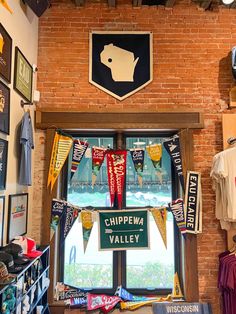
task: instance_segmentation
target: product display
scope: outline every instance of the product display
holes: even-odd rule
[[[35,240],[22,236],[18,236],[20,237],[15,237],[15,238],[12,242],[21,246],[23,250],[23,254],[30,258],[35,258],[42,255],[42,252],[37,250],[36,249],[36,244]]]

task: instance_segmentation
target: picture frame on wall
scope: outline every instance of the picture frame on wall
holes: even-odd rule
[[[5,133],[9,135],[10,123],[10,88],[0,81],[0,132]]]
[[[19,236],[23,235],[27,233],[27,229],[28,209],[28,193],[22,193],[20,194],[15,194],[9,195],[9,201],[8,222],[8,228],[7,239],[8,243],[17,236]]]
[[[7,168],[8,150],[8,143],[6,140],[2,139],[0,139],[0,190],[5,190],[6,186],[6,180]]]
[[[4,221],[5,205],[5,196],[0,196],[0,245],[3,246],[3,238],[4,232],[3,234],[4,228]]]
[[[0,22],[0,76],[4,79],[9,83],[11,83],[11,67],[12,49],[12,39],[6,30]]]
[[[14,77],[14,82],[13,86],[17,93],[22,96],[25,100],[31,102],[32,96],[32,88],[33,72],[33,68],[26,58],[17,46],[15,49],[15,56]]]

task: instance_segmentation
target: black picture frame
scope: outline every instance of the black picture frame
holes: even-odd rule
[[[9,135],[10,125],[10,88],[7,86],[1,81],[0,82],[0,132],[4,133]]]
[[[5,208],[5,196],[0,196],[0,246],[3,246],[4,228],[4,224]]]
[[[13,86],[17,93],[22,96],[25,100],[31,102],[32,98],[32,90],[33,72],[33,68],[26,58],[17,46],[15,49],[15,55],[14,76],[14,82]]]
[[[0,75],[6,82],[11,83],[11,68],[12,50],[12,39],[6,30],[0,22]]]
[[[17,236],[19,236],[23,235],[27,233],[28,207],[28,193],[22,193],[18,194],[15,194],[9,195],[9,201],[8,220],[8,224],[7,241],[8,243]]]
[[[0,139],[0,190],[5,190],[6,188],[6,182],[7,168],[8,150],[8,143],[6,140],[2,139]]]

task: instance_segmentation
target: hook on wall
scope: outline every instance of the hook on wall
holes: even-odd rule
[[[23,102],[25,101],[21,100],[20,104],[22,108],[26,105],[30,105],[29,106],[33,105],[33,102],[28,102],[30,101],[26,102]]]

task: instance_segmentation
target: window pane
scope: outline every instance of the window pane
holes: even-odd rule
[[[81,223],[76,222],[69,233],[66,239],[65,244],[64,278],[64,282],[69,285],[82,288],[95,289],[99,289],[112,288],[113,284],[113,265],[112,252],[108,251],[102,252],[98,251],[98,231],[97,224],[95,221],[92,231],[85,254],[84,255],[83,242],[82,227]]]
[[[107,171],[106,158],[102,165],[93,189],[92,186],[92,147],[96,146],[108,148],[107,147],[113,148],[113,138],[109,137],[96,137],[90,138],[88,139],[89,147],[79,166],[70,183],[71,156],[71,153],[69,157],[68,178],[69,179],[68,186],[68,193],[67,200],[73,204],[83,207],[89,206],[98,207],[110,207],[110,198],[108,186]],[[82,140],[82,138],[79,139]]]

